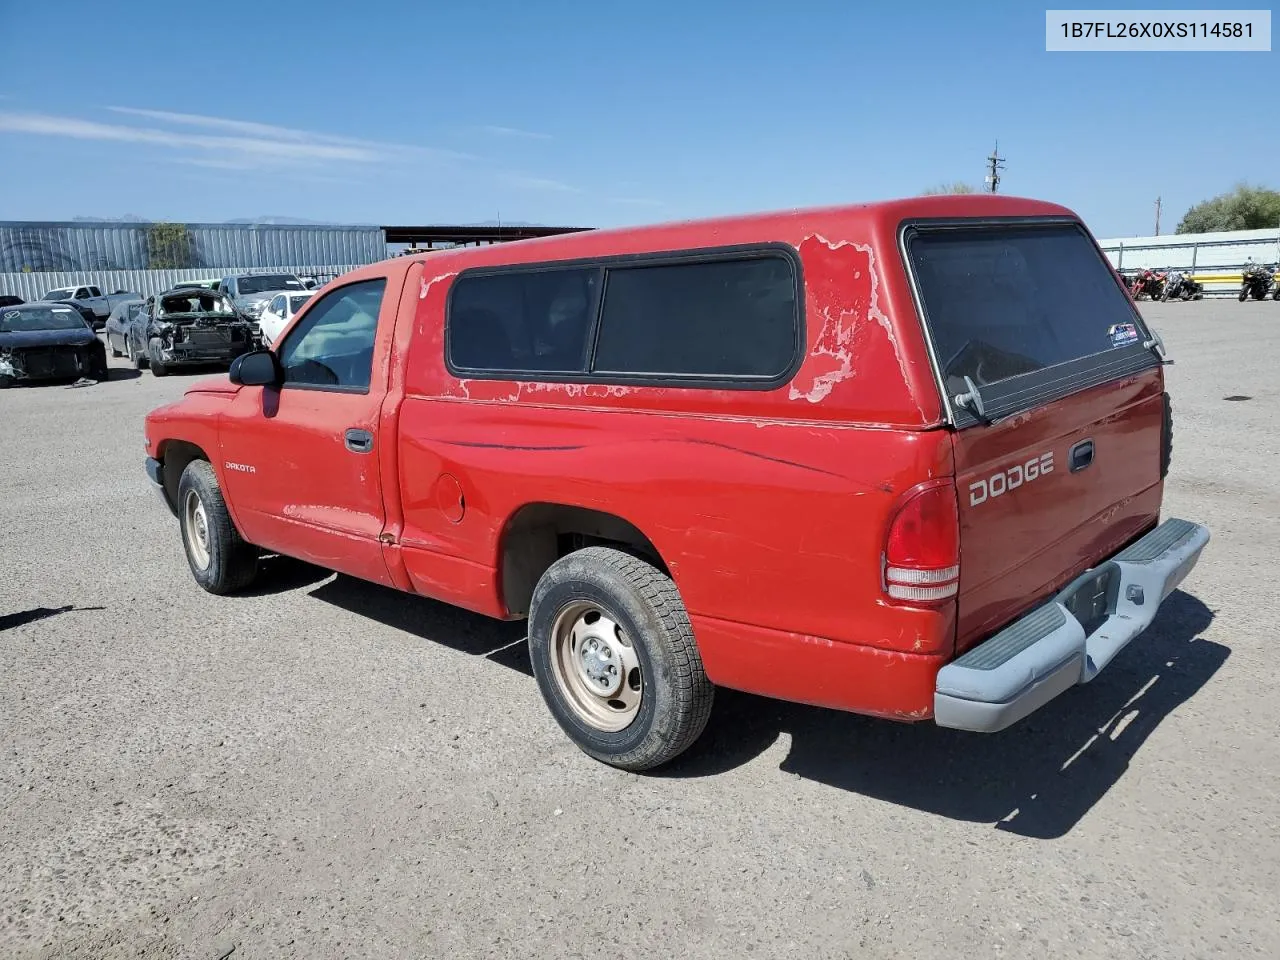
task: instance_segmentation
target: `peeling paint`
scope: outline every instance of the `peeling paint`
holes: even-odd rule
[[[621,385],[529,381],[518,383],[515,399],[523,395],[544,394],[559,394],[571,398],[625,397],[634,389]]]
[[[471,380],[458,379],[453,381],[446,395],[461,399],[496,402],[516,402],[522,399],[533,401],[555,397],[571,399],[601,399],[609,397],[620,398],[629,395],[636,388],[620,385],[531,381]]]
[[[434,277],[429,280],[424,276],[421,280],[420,294],[419,299],[424,300],[426,299],[432,286],[439,282],[447,279],[456,275],[457,271],[447,272]]]
[[[815,248],[826,247],[827,270],[815,270],[806,275],[806,290],[821,307],[822,326],[814,340],[801,374],[789,389],[789,399],[816,403],[826,398],[837,385],[856,376],[855,364],[862,360],[860,346],[865,346],[865,326],[870,321],[882,329],[906,383],[908,370],[890,320],[879,306],[879,280],[872,246],[847,240],[834,243],[817,233],[805,237],[800,246],[801,257],[809,262],[824,255]],[[865,256],[865,267],[856,261]],[[838,253],[848,251],[833,259],[830,255]]]
[[[927,707],[923,707],[914,710],[900,711],[894,711],[894,717],[904,720],[915,721],[928,719],[932,714],[932,710]]]

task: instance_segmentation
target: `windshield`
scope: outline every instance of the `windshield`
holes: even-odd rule
[[[1073,224],[983,226],[920,230],[909,237],[908,250],[938,362],[949,392],[965,392],[967,375],[978,387],[1144,341],[1146,330],[1088,236]]]
[[[73,299],[74,288],[62,288],[50,291],[41,298],[46,301],[56,301]]]
[[[55,330],[85,330],[89,328],[76,310],[67,307],[33,306],[23,306],[0,309],[0,333],[10,333]]]
[[[258,275],[246,277],[240,277],[237,281],[237,287],[240,294],[245,295],[277,290],[299,290],[304,288],[301,282],[295,275]]]
[[[301,308],[311,297],[307,295],[295,295],[289,297],[289,306],[290,312],[295,312]]]
[[[195,288],[187,291],[170,293],[161,297],[158,317],[202,315],[233,316],[236,312],[233,305],[225,295]]]

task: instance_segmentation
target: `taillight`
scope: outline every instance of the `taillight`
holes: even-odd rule
[[[939,480],[920,485],[907,495],[890,523],[886,540],[884,560],[884,591],[890,599],[919,603],[938,602],[954,596],[958,593],[960,540],[958,507],[954,485],[950,480]]]

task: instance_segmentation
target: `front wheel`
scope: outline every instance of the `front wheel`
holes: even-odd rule
[[[1249,289],[1247,285],[1241,288],[1238,298],[1240,302],[1244,302],[1247,298],[1249,293]]]
[[[168,366],[160,359],[161,353],[161,341],[157,338],[152,338],[148,344],[148,357],[150,369],[155,377],[163,377],[168,375],[170,371]]]
[[[95,355],[90,366],[89,377],[94,380],[100,382],[106,382],[109,378],[109,369],[105,351],[100,355]]]
[[[253,581],[257,571],[258,551],[241,537],[230,516],[211,465],[207,461],[196,459],[187,465],[180,480],[178,494],[178,512],[184,548],[193,577],[202,588],[213,594],[227,594],[243,588]]]
[[[142,370],[148,363],[145,353],[139,353],[134,350],[133,344],[131,339],[126,336],[125,343],[125,350],[127,358],[136,370]]]
[[[671,577],[646,560],[617,548],[589,547],[560,558],[542,575],[533,594],[529,622],[529,644],[533,669],[543,698],[562,729],[586,754],[611,765],[631,771],[650,770],[669,761],[688,748],[704,730],[711,711],[714,689],[705,672],[685,608]]]

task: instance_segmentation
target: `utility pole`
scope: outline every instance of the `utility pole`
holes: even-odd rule
[[[988,168],[988,173],[984,180],[988,186],[988,191],[994,194],[997,190],[1000,179],[999,171],[1005,167],[1004,159],[999,156],[998,151],[998,139],[992,154],[987,158]]]
[[[1162,202],[1161,197],[1158,196],[1155,201],[1155,227],[1154,236],[1160,236],[1160,221],[1162,206]]]

